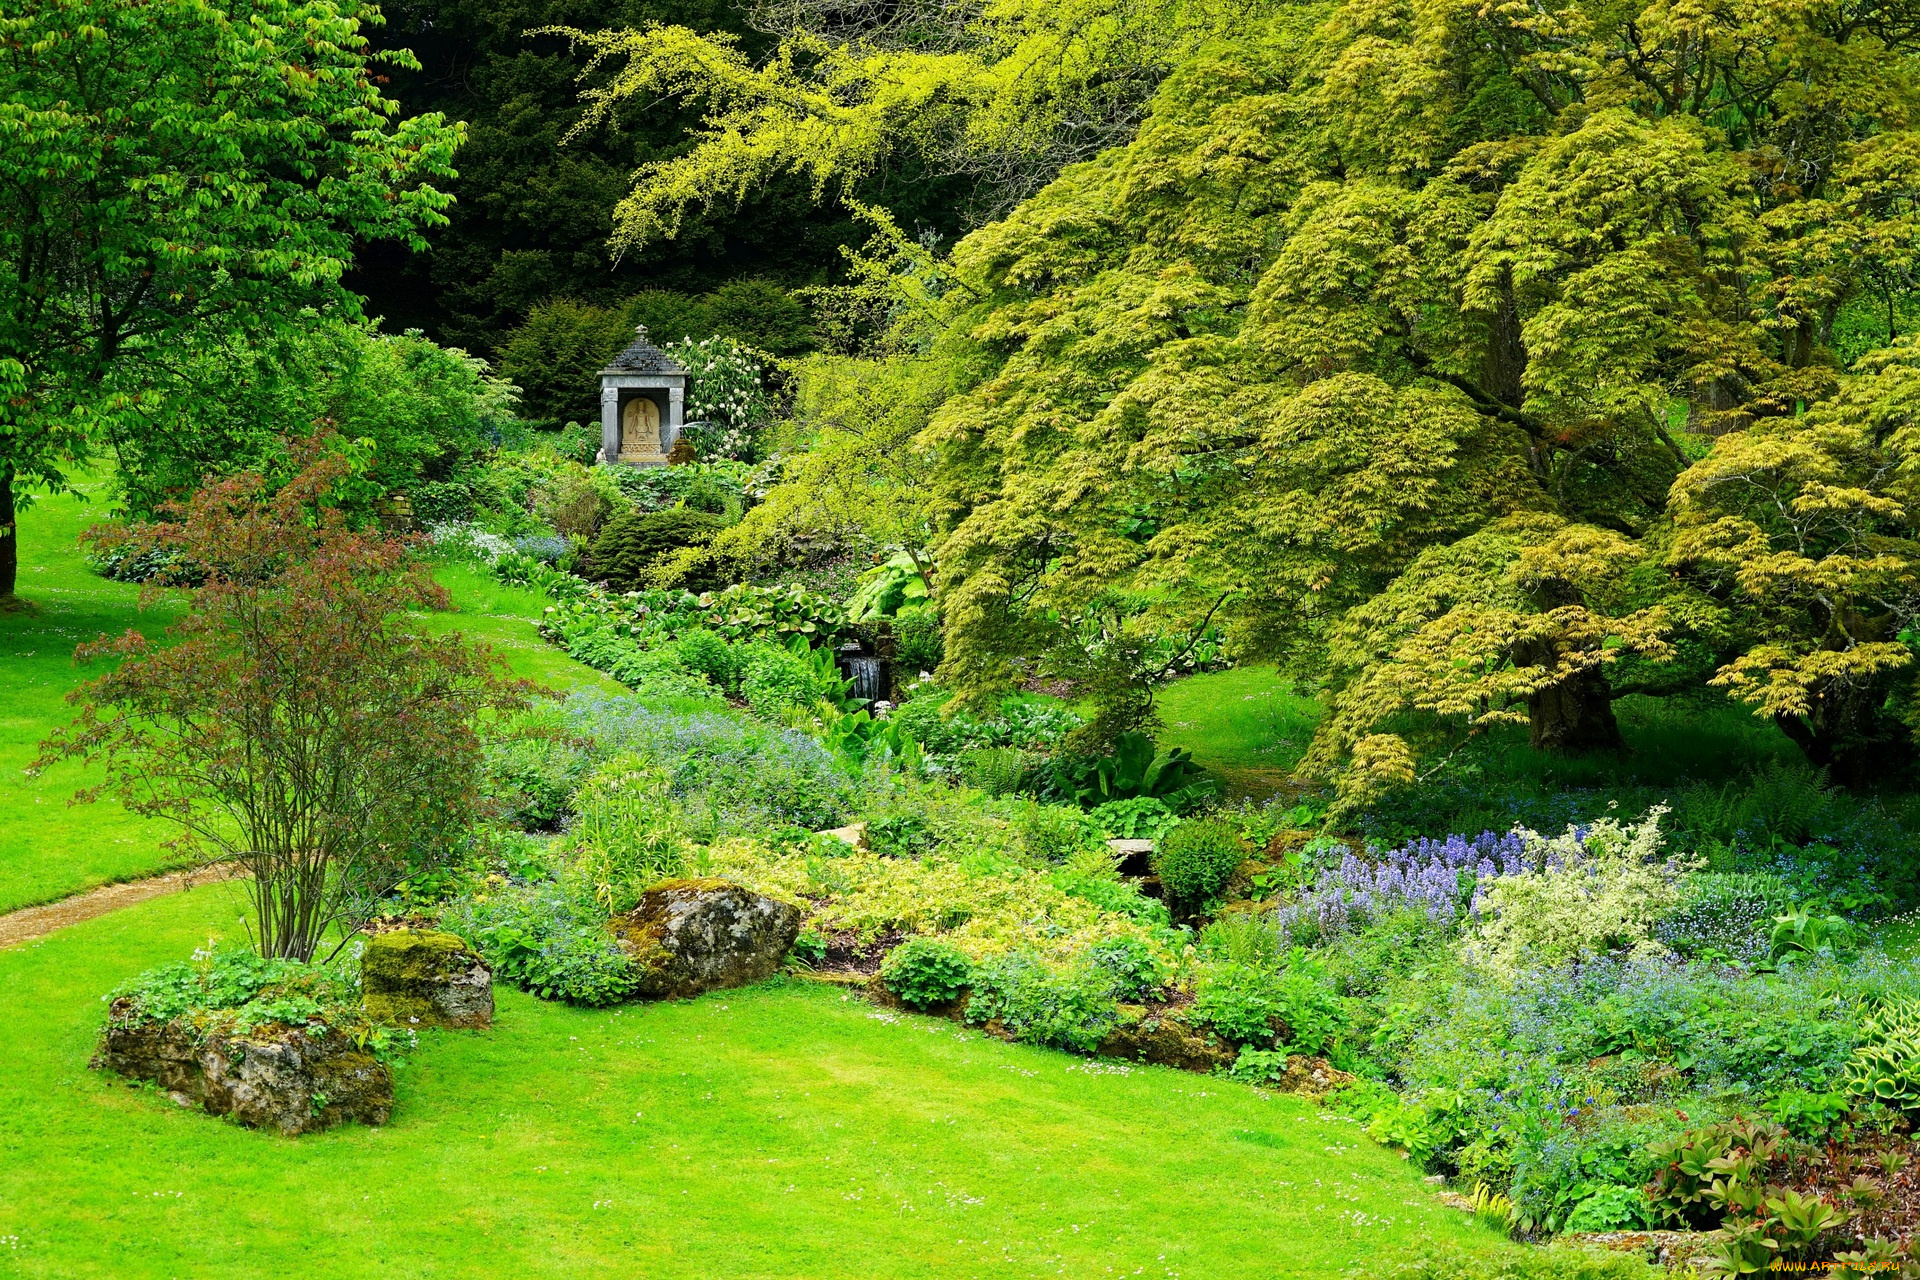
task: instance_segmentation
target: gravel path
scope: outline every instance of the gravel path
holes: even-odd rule
[[[233,879],[244,872],[238,866],[223,864],[189,871],[173,872],[140,880],[103,886],[65,899],[0,915],[0,949],[34,939],[62,928],[152,899],[191,888],[195,885]]]

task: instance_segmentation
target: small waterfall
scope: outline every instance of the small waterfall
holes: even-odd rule
[[[842,658],[847,676],[852,682],[852,696],[871,702],[886,698],[886,661],[880,658],[861,655],[849,655]]]

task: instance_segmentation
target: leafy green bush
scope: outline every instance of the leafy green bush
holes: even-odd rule
[[[782,646],[766,643],[753,643],[743,646],[740,656],[740,690],[749,706],[758,713],[776,718],[786,709],[811,707],[828,693],[813,663]]]
[[[547,420],[592,419],[598,412],[598,372],[634,338],[633,321],[616,309],[555,297],[532,307],[523,323],[506,335],[499,352],[502,375],[523,389],[526,411],[534,418]]]
[[[964,994],[972,980],[973,966],[963,954],[949,944],[930,937],[917,936],[909,938],[889,954],[881,969],[881,977],[887,988],[908,1005],[923,1009],[952,1002]]]
[[[1648,1207],[1645,1197],[1640,1187],[1609,1184],[1596,1189],[1576,1204],[1565,1223],[1565,1230],[1577,1232],[1599,1232],[1635,1229],[1647,1226]]]
[[[672,552],[688,547],[707,545],[726,524],[720,516],[682,508],[654,512],[621,512],[607,521],[592,545],[592,573],[619,591],[635,590],[650,584],[652,571]]]
[[[617,1003],[631,996],[642,975],[610,935],[606,913],[594,901],[555,882],[527,886],[509,885],[456,900],[441,916],[441,925],[466,940],[485,957],[497,976],[541,997],[594,1006]]]
[[[413,516],[423,526],[470,520],[476,511],[474,493],[469,485],[453,481],[441,482],[422,482],[414,487],[410,497]]]
[[[936,670],[945,657],[940,620],[936,607],[923,604],[909,604],[901,607],[893,619],[893,632],[896,638],[896,661],[904,673],[932,672]]]
[[[1197,910],[1218,893],[1248,854],[1233,824],[1220,819],[1200,819],[1181,823],[1161,839],[1152,856],[1152,866],[1168,899],[1189,910]]]
[[[1161,798],[1148,796],[1112,801],[1099,805],[1090,811],[1090,815],[1105,831],[1110,838],[1159,840],[1183,820]]]
[[[1022,851],[1036,862],[1061,865],[1080,853],[1108,854],[1099,830],[1077,807],[1034,803],[1023,808],[1013,820]],[[1110,862],[1110,857],[1101,857],[1102,864]]]
[[[1192,1012],[1196,1022],[1211,1027],[1225,1039],[1239,1046],[1266,1047],[1280,1042],[1302,1053],[1318,1055],[1328,1052],[1349,1026],[1349,1017],[1336,996],[1309,975],[1293,971],[1265,972],[1243,964],[1226,963],[1208,966],[1198,984]]]
[[[1031,753],[1051,752],[1082,722],[1078,714],[1055,702],[1006,699],[994,716],[982,718],[963,712],[944,714],[948,696],[938,690],[918,694],[891,715],[931,756],[958,757],[971,750],[987,747],[1016,747]]]
[[[604,672],[648,699],[684,699],[720,701],[720,693],[703,675],[687,670],[678,647],[668,642],[649,646],[593,614],[577,614],[549,627],[549,634],[556,636],[575,660]]]
[[[742,654],[737,647],[729,644],[710,630],[700,629],[685,633],[677,643],[680,660],[688,671],[704,676],[716,688],[732,692],[738,690],[741,677]]]
[[[586,781],[575,798],[576,820],[566,839],[574,855],[572,872],[580,877],[593,900],[611,916],[631,910],[647,887],[683,872],[690,846],[678,820],[671,770],[646,759],[621,755],[601,765]]]
[[[1119,1019],[1112,978],[1105,970],[1083,964],[1056,970],[1030,954],[1014,953],[981,963],[975,970],[973,992],[966,1015],[969,1021],[978,1024],[999,1019],[1017,1039],[1029,1043],[1091,1054]]]
[[[1146,943],[1136,938],[1117,938],[1090,946],[1082,956],[1088,966],[1104,973],[1111,979],[1113,993],[1119,1000],[1134,1001],[1144,999],[1167,982],[1168,974]]]

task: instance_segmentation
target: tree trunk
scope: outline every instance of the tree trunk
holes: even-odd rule
[[[14,472],[12,466],[0,466],[0,611],[15,606],[18,567],[16,502],[13,488]]]
[[[1830,684],[1814,693],[1810,717],[1776,716],[1775,723],[1801,750],[1809,763],[1827,771],[1830,781],[1846,788],[1857,788],[1900,776],[1912,766],[1915,752],[1911,736],[1897,718],[1884,710],[1888,690],[1882,680],[1863,686]]]
[[[1594,751],[1623,752],[1626,748],[1611,706],[1612,692],[1604,674],[1594,669],[1577,675],[1530,696],[1531,745],[1538,750],[1566,753]]]

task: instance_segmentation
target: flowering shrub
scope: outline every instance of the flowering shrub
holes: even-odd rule
[[[772,411],[763,386],[764,366],[761,354],[730,338],[717,336],[696,341],[687,338],[662,348],[689,372],[685,409],[689,425],[684,433],[703,459],[745,459],[753,452],[753,430],[771,419]]]
[[[1556,965],[1617,952],[1656,956],[1666,949],[1651,937],[1655,923],[1680,902],[1682,877],[1696,865],[1679,857],[1655,861],[1661,844],[1659,822],[1666,808],[1656,805],[1636,826],[1624,827],[1609,817],[1584,830],[1574,826],[1552,840],[1525,831],[1527,870],[1490,879],[1478,885],[1471,912],[1479,920],[1463,946],[1464,957],[1495,974],[1514,977],[1524,969]]]

